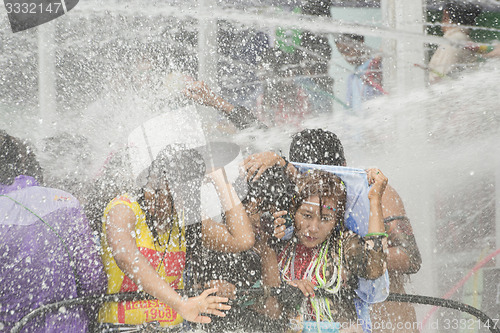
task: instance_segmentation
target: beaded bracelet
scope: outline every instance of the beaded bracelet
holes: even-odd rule
[[[388,234],[384,232],[371,232],[373,233],[368,233],[363,237],[379,236],[388,237]]]
[[[479,52],[482,53],[488,53],[494,50],[494,46],[490,45],[480,45],[479,48]]]

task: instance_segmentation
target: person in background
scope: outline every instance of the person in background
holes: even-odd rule
[[[476,19],[481,13],[481,9],[476,5],[471,3],[455,2],[447,2],[442,11],[442,25],[443,37],[453,44],[444,44],[440,45],[431,58],[428,65],[429,71],[429,83],[433,84],[440,81],[441,79],[470,66],[478,60],[474,52],[463,47],[468,43],[472,42],[469,36],[470,27],[476,25]]]
[[[363,102],[387,93],[383,90],[382,74],[382,60],[380,55],[376,55],[365,43],[364,36],[352,34],[340,34],[335,39],[335,43],[338,50],[349,64],[354,66],[353,72],[348,76],[347,83],[347,87],[346,104],[354,110],[359,110]]]
[[[43,178],[41,168],[31,148],[20,140],[0,130],[0,254],[0,330],[9,331],[16,322],[33,310],[47,304],[79,297],[100,295],[105,292],[106,278],[98,252],[98,247],[93,240],[87,220],[77,199],[69,193],[61,190],[42,186]],[[54,311],[34,318],[23,327],[22,332],[87,332],[89,326],[95,319],[96,309],[91,306],[68,307],[65,311]]]
[[[294,97],[300,102],[290,106],[293,108],[289,112],[298,109],[307,116],[328,113],[332,112],[333,102],[333,92],[334,80],[329,74],[329,66],[332,50],[326,34],[306,30],[277,27],[274,38],[274,50],[270,49],[267,55],[262,56],[262,69],[273,69],[264,79],[263,88],[267,91],[262,98],[263,106],[270,106],[277,101],[285,105]],[[307,17],[306,19],[325,18],[331,18],[331,1],[303,0],[299,2],[281,2],[284,10],[290,12],[290,15],[299,15]]]
[[[390,293],[406,293],[404,286],[409,275],[417,273],[420,268],[422,260],[414,235],[401,198],[392,186],[387,185],[382,198],[382,207],[385,229],[388,235],[388,248],[387,265],[390,282]],[[342,143],[334,133],[320,129],[306,129],[293,136],[290,146],[289,159],[294,162],[324,165],[346,166],[346,160]],[[391,322],[394,328],[398,322],[407,322],[416,323],[416,314],[413,306],[407,303],[389,302],[375,304],[372,313],[372,322]],[[292,177],[297,174],[297,170],[281,156],[273,152],[265,152],[249,156],[245,161],[244,167],[257,177],[269,167],[277,165],[286,166],[287,173]],[[279,224],[275,230],[275,235],[280,238],[284,236],[285,226]],[[414,329],[407,331],[402,330],[397,332],[414,332]]]

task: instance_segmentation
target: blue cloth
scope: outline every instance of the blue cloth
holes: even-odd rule
[[[345,224],[347,228],[362,236],[366,235],[368,231],[368,226],[370,206],[368,196],[369,189],[366,172],[362,169],[352,168],[339,166],[319,165],[300,163],[291,163],[301,172],[306,172],[309,170],[317,169],[333,173],[342,179],[347,189],[347,196],[345,214]]]
[[[304,322],[303,323],[303,328],[302,333],[315,333],[319,332],[324,333],[339,333],[341,327],[340,323],[336,322],[327,322],[323,321],[318,323],[314,321],[306,321]]]
[[[382,276],[374,280],[370,280],[359,278],[358,287],[355,291],[359,298],[355,298],[355,305],[358,316],[358,320],[360,320],[363,327],[363,332],[371,332],[370,305],[374,303],[383,302],[389,294],[389,278],[387,270]]]

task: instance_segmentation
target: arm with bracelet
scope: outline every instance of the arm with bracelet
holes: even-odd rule
[[[419,270],[422,261],[418,247],[416,243],[414,235],[401,198],[395,190],[395,189],[388,185],[382,198],[382,203],[385,231],[388,235],[387,265],[390,282],[390,293],[406,293],[404,286],[407,275],[415,273]],[[383,322],[390,323],[394,326],[400,325],[409,322],[413,323],[417,321],[416,313],[414,308],[411,304],[398,302],[385,302],[372,305],[371,318],[373,322]],[[400,329],[400,333],[417,333],[416,329]],[[374,331],[378,333],[381,331]]]
[[[370,203],[370,209],[368,227],[368,233],[363,237],[364,243],[364,251],[365,255],[360,257],[364,259],[360,264],[358,268],[359,276],[366,279],[375,279],[383,275],[387,267],[386,261],[387,243],[387,235],[385,231],[383,220],[382,200],[382,196],[387,185],[387,179],[379,169],[367,169],[368,182],[371,186],[368,195]],[[349,249],[349,245],[345,248]]]
[[[384,219],[385,231],[388,235],[388,269],[390,274],[415,274],[420,268],[422,260],[413,232],[410,222],[406,214],[402,200],[394,188],[388,186],[382,198],[383,214]]]

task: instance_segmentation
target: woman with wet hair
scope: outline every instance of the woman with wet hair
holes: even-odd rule
[[[201,313],[224,316],[223,310],[230,310],[226,297],[211,296],[218,288],[207,289],[197,297],[182,298],[175,289],[184,289],[186,278],[196,280],[196,272],[202,268],[198,256],[201,242],[207,248],[223,252],[238,252],[251,248],[255,240],[250,223],[241,203],[220,170],[207,175],[214,184],[226,216],[226,226],[207,219],[200,221],[200,188],[205,172],[205,165],[200,153],[191,149],[174,149],[168,147],[160,152],[144,175],[144,184],[135,195],[125,194],[118,196],[109,203],[104,212],[102,237],[103,259],[108,277],[108,293],[144,291],[156,298],[151,301],[123,302],[108,302],[101,308],[100,317],[101,326],[112,330],[123,327],[166,326],[171,330],[181,330],[183,320],[200,323],[208,323],[211,319]],[[190,274],[184,274],[186,265],[190,266]],[[189,281],[190,286],[197,285],[195,281]]]
[[[263,259],[263,280],[265,285],[275,287],[283,283],[299,288],[306,297],[299,310],[283,308],[274,298],[269,298],[266,303],[266,308],[271,316],[285,315],[306,331],[310,329],[317,331],[320,324],[322,328],[338,326],[349,331],[361,331],[370,325],[358,321],[358,302],[369,302],[356,292],[360,278],[373,280],[382,276],[386,269],[387,234],[385,233],[382,215],[381,198],[387,184],[387,179],[379,169],[369,169],[367,173],[368,181],[372,186],[368,194],[370,202],[370,214],[367,234],[363,237],[347,229],[344,224],[344,213],[346,202],[346,189],[344,183],[332,173],[316,170],[301,175],[298,181],[299,192],[294,200],[293,209],[295,231],[293,239],[277,254],[268,248]],[[321,289],[323,296],[316,295],[317,289]],[[280,220],[280,214],[274,214]]]
[[[387,260],[390,283],[390,293],[405,293],[405,283],[409,280],[409,276],[418,272],[421,266],[422,260],[410,220],[407,216],[403,201],[392,185],[387,185],[382,198],[382,202],[385,231],[388,235],[388,253]],[[293,135],[289,153],[290,160],[296,162],[323,165],[346,166],[346,159],[342,143],[334,133],[320,128],[306,129]],[[416,315],[414,307],[410,304],[398,302],[385,302],[375,304],[372,308],[372,322],[383,323],[389,323],[394,327],[400,324],[416,323]],[[297,177],[298,173],[292,163],[288,163],[284,158],[273,152],[265,152],[249,156],[245,161],[245,168],[256,177],[263,173],[268,167],[278,165],[283,167],[291,177]],[[282,238],[285,234],[285,226],[278,224],[276,228],[276,236]],[[404,330],[400,329],[399,332],[414,332],[414,329]],[[284,220],[277,220],[279,224]],[[382,329],[373,331],[382,332]]]

